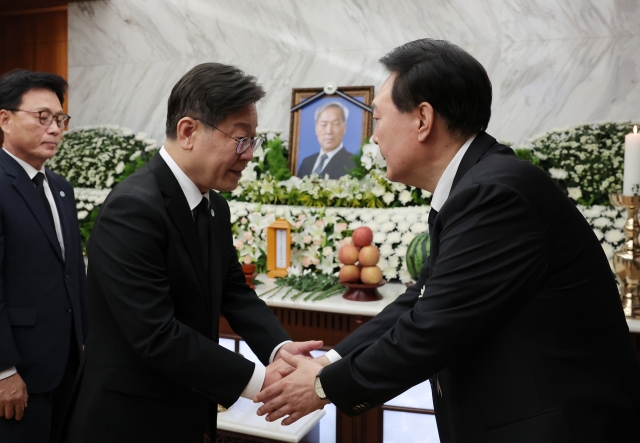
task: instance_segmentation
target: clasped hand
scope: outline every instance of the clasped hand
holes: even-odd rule
[[[282,425],[289,425],[315,410],[322,409],[331,401],[321,399],[316,393],[314,388],[315,378],[320,369],[331,362],[324,356],[314,359],[306,358],[300,355],[293,355],[282,349],[282,361],[290,366],[278,368],[280,374],[283,378],[262,390],[254,399],[255,404],[259,402],[265,403],[256,411],[259,416],[267,415],[266,420],[270,422],[288,416],[282,421]]]
[[[20,375],[17,373],[4,379],[0,380],[0,416],[9,419],[15,418],[17,420],[21,420],[24,414],[24,411],[27,406],[28,395],[26,386]]]

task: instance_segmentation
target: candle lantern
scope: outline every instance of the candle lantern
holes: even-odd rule
[[[267,275],[269,278],[284,277],[288,274],[287,268],[290,268],[291,252],[291,233],[290,235],[291,226],[287,220],[283,219],[278,219],[267,227]]]

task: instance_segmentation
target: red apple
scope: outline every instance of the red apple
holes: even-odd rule
[[[360,277],[360,270],[357,266],[353,265],[345,265],[340,269],[339,276],[339,282],[349,283],[358,281]]]
[[[360,278],[363,284],[378,284],[382,279],[382,272],[378,266],[371,266],[367,267],[363,267],[360,273]]]
[[[358,259],[359,255],[358,249],[353,245],[343,245],[339,250],[339,258],[338,256],[340,262],[346,265],[351,265],[355,264]]]
[[[371,229],[365,226],[363,226],[355,229],[352,236],[353,244],[358,247],[362,247],[367,246],[371,244],[373,240],[373,233]]]
[[[376,266],[380,258],[380,253],[378,248],[374,245],[370,245],[362,248],[359,253],[358,258],[358,262],[364,267]]]

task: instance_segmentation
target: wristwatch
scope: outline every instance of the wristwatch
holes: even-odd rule
[[[321,368],[316,376],[314,386],[316,394],[320,397],[321,401],[322,400],[328,399],[325,393],[321,384],[320,375],[322,371],[325,368]]]

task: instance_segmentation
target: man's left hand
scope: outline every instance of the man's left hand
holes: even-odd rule
[[[313,358],[310,352],[318,349],[323,346],[323,341],[319,340],[309,340],[311,341],[299,342],[291,342],[287,343],[280,347],[278,351],[274,357],[274,362],[282,357],[282,351],[285,351],[293,355],[301,355],[307,358]]]
[[[322,408],[331,401],[323,400],[316,394],[314,386],[316,374],[322,369],[323,365],[314,360],[308,359],[299,355],[292,355],[285,350],[282,353],[283,361],[296,368],[294,372],[261,392],[254,398],[254,402],[265,402],[256,412],[260,416],[267,414],[266,420],[270,422],[285,416],[289,416],[282,421],[282,425],[289,425],[308,414]]]

